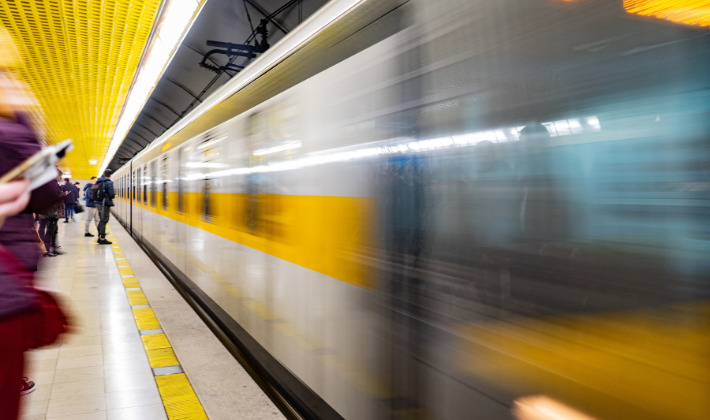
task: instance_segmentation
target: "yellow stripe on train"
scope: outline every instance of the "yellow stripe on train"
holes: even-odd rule
[[[553,398],[601,419],[649,420],[654,419],[710,419],[710,302],[679,304],[662,307],[601,314],[564,315],[542,319],[520,319],[464,325],[459,328],[460,333],[458,366],[465,373],[511,399],[528,395],[543,395]]]
[[[366,264],[364,256],[374,245],[374,202],[372,198],[352,197],[285,195],[261,194],[257,195],[222,193],[211,193],[208,205],[210,216],[204,216],[205,205],[202,193],[184,193],[183,213],[178,212],[178,193],[168,193],[167,210],[162,207],[163,193],[157,192],[154,208],[148,194],[147,206],[134,200],[132,205],[200,229],[301,266],[362,288],[372,288],[372,274],[370,266]],[[127,199],[119,200],[127,203]]]

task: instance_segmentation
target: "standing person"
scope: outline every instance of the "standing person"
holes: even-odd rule
[[[78,197],[79,193],[74,184],[70,183],[70,179],[65,177],[65,183],[62,189],[65,194],[65,219],[64,223],[68,223],[70,217],[73,222],[74,220],[74,209],[76,204],[78,204]]]
[[[64,212],[64,199],[59,199],[45,212],[39,214],[39,222],[40,222],[38,231],[41,239],[44,243],[46,252],[43,256],[52,257],[63,254],[63,252],[59,251],[57,242],[58,226],[58,220]],[[57,195],[62,194],[61,188],[59,184],[61,181],[61,174],[57,178],[56,190],[58,191]]]
[[[85,237],[93,237],[94,235],[89,232],[89,227],[92,219],[94,220],[98,232],[98,227],[100,220],[98,212],[94,202],[91,198],[91,187],[97,183],[97,177],[92,177],[90,183],[87,183],[84,188],[84,196],[86,204],[86,208],[85,231]]]
[[[102,244],[109,244],[113,243],[105,239],[105,229],[110,217],[110,209],[113,205],[113,199],[115,195],[113,183],[110,178],[113,172],[111,169],[106,169],[104,172],[102,177],[97,180],[96,185],[92,189],[93,194],[92,199],[94,199],[96,208],[99,215],[100,221],[98,225],[98,238],[97,243]]]

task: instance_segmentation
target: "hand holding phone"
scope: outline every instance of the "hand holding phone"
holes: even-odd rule
[[[57,177],[56,163],[62,158],[73,148],[72,140],[68,139],[58,144],[46,147],[23,162],[1,177],[0,178],[0,184],[22,179],[29,180],[29,191],[33,190]]]

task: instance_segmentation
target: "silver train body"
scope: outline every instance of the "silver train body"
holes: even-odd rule
[[[212,95],[220,99],[165,135],[113,174],[119,196],[113,213],[141,240],[224,310],[270,354],[344,418],[512,418],[520,415],[520,398],[540,395],[598,418],[708,418],[707,322],[710,287],[710,117],[710,45],[707,24],[666,19],[624,0],[552,1],[372,0],[336,20],[260,74],[239,76]],[[341,2],[331,2],[285,41],[311,30],[323,13]]]

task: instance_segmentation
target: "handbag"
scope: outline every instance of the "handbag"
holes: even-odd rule
[[[43,240],[42,239],[40,233],[39,235],[39,231],[35,230],[36,233],[39,241],[39,247],[43,255],[47,253],[47,250]]]
[[[25,338],[25,349],[33,349],[49,345],[53,343],[64,333],[68,331],[69,321],[57,300],[51,293],[43,290],[35,289],[37,296],[37,300],[38,304],[28,312],[24,318],[25,329],[26,333]]]
[[[32,286],[33,274],[11,253],[0,245],[0,294],[3,304],[0,308],[0,320],[13,320],[22,323],[23,343],[25,350],[53,344],[63,333],[67,332],[70,323],[57,300],[50,292],[37,289]]]
[[[84,206],[79,203],[77,203],[74,210],[76,214],[77,214],[81,213],[85,211]]]

